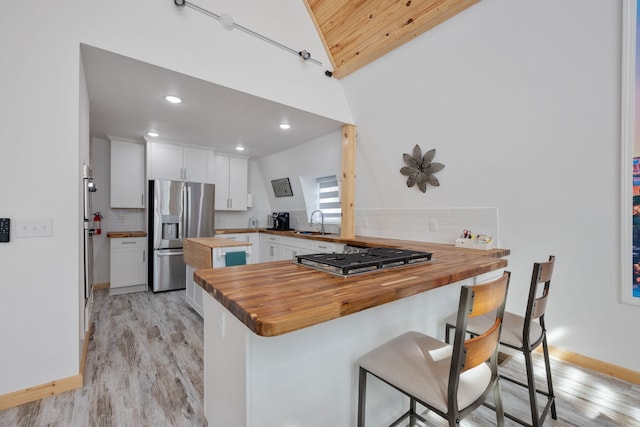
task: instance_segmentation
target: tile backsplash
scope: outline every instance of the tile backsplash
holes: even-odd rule
[[[144,217],[145,213],[145,209],[109,209],[109,210],[104,219],[107,225],[107,232],[120,231],[145,231],[145,222]]]
[[[356,235],[361,235],[454,244],[464,229],[468,229],[474,234],[483,234],[490,235],[499,245],[498,218],[498,209],[493,207],[483,208],[470,208],[463,208],[403,209],[356,209],[355,220],[355,229]]]

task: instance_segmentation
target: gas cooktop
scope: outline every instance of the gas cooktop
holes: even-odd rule
[[[303,255],[296,256],[298,263],[304,265],[346,277],[351,275],[377,271],[384,269],[427,262],[431,260],[432,253],[412,250],[378,247],[380,248],[360,248],[358,251],[350,253],[332,254],[323,253]]]

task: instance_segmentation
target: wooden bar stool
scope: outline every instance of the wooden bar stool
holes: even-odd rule
[[[501,374],[500,377],[528,389],[531,415],[531,424],[508,413],[504,413],[506,417],[524,426],[533,427],[542,426],[550,410],[552,419],[557,419],[555,400],[553,389],[548,347],[546,338],[545,311],[549,293],[550,284],[555,262],[555,256],[550,256],[548,262],[534,263],[525,315],[521,316],[510,312],[505,312],[503,328],[500,343],[505,346],[523,353],[527,377],[526,383]],[[536,388],[533,366],[532,352],[542,344],[546,375],[547,391]],[[471,319],[464,329],[473,336],[484,329],[491,321],[490,317],[483,316]],[[448,343],[450,330],[456,328],[457,320],[453,315],[446,319],[445,334],[445,339]],[[541,413],[538,409],[537,394],[545,396],[547,400]]]
[[[488,329],[472,338],[465,340],[464,328],[456,332],[453,345],[417,332],[409,332],[395,338],[361,357],[359,362],[358,427],[365,427],[366,388],[367,374],[371,374],[410,398],[410,408],[390,425],[397,425],[409,417],[409,426],[414,426],[417,420],[427,422],[416,410],[416,404],[420,404],[447,420],[450,426],[457,426],[460,421],[483,403],[489,393],[493,390],[498,426],[504,425],[497,367],[497,359],[502,321],[510,275],[507,271],[501,278],[490,283],[462,287],[457,315],[457,323],[466,327],[467,319],[493,312],[493,319]]]

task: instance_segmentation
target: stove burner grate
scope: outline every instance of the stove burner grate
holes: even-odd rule
[[[432,253],[428,252],[417,251],[393,248],[368,248],[356,253],[329,254],[325,253],[302,255],[296,256],[298,263],[304,265],[312,267],[344,276],[373,271],[412,264],[423,263],[431,260]]]

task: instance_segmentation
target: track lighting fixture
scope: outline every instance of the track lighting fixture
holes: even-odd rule
[[[200,7],[186,0],[174,0],[174,4],[179,7],[187,6],[188,7],[202,13],[219,21],[224,28],[228,30],[237,29],[257,38],[296,55],[302,58],[303,60],[315,63],[317,65],[322,66],[322,63],[314,59],[308,51],[304,50],[299,51],[288,47],[271,39],[234,22],[233,18],[227,14],[216,14]]]

